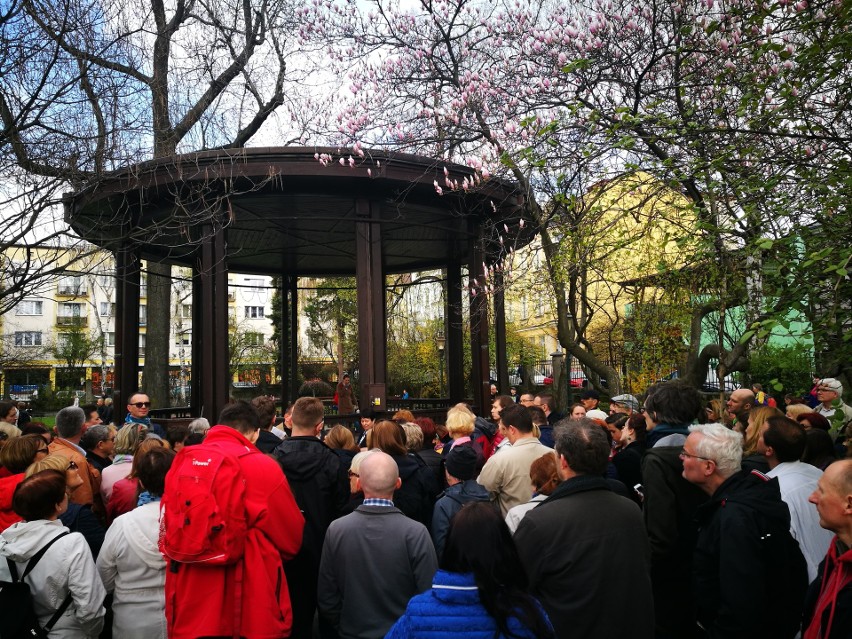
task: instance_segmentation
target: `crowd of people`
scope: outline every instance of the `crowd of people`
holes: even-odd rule
[[[605,402],[591,389],[561,414],[551,393],[493,395],[489,412],[478,417],[465,403],[450,407],[442,424],[406,411],[383,416],[364,409],[355,425],[326,428],[320,399],[301,397],[278,418],[273,397],[227,404],[213,427],[204,419],[164,428],[150,419],[151,400],[142,392],[129,397],[125,419],[116,425],[105,403],[60,409],[53,430],[33,421],[21,423],[16,406],[0,402],[0,557],[0,582],[23,579],[32,590],[34,611],[46,636],[54,638],[178,639],[204,637],[360,639],[419,637],[776,637],[834,639],[852,637],[852,411],[843,401],[841,382],[821,378],[807,397],[785,397],[784,409],[758,385],[707,401],[697,390],[677,380],[654,384],[641,398],[621,393]],[[337,398],[355,396],[343,380]]]

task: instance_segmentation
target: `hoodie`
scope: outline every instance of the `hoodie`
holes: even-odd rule
[[[836,536],[819,568],[817,577],[811,585],[806,603],[803,639],[843,639],[852,636],[852,549],[845,547]]]
[[[102,628],[105,610],[102,604],[106,595],[102,582],[98,574],[87,543],[80,533],[71,533],[56,541],[47,551],[26,579],[33,593],[34,609],[41,625],[45,625],[70,592],[73,601],[49,634],[50,639],[79,639],[98,636]],[[0,556],[7,557],[17,564],[18,573],[22,574],[28,561],[51,540],[68,530],[60,521],[35,520],[28,522],[19,522],[6,529],[0,536]],[[6,561],[0,561],[0,578],[7,580],[11,579]]]
[[[401,481],[401,487],[395,491],[393,498],[394,505],[406,515],[430,528],[435,500],[439,491],[434,478],[434,472],[416,455],[392,455],[397,464]]]
[[[12,508],[12,497],[17,486],[24,478],[24,473],[20,473],[5,477],[0,479],[0,531],[4,530],[13,524],[22,521],[22,518],[15,513]]]
[[[790,515],[788,507],[781,499],[778,481],[755,471],[741,470],[725,480],[713,494],[710,501],[700,506],[695,514],[700,528],[695,551],[693,572],[698,620],[711,637],[724,637],[730,639],[763,636],[781,639],[794,637],[799,629],[804,598],[807,587],[807,567],[799,546],[790,533]]]

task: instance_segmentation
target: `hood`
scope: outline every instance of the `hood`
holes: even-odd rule
[[[291,481],[295,480],[308,481],[319,474],[327,472],[329,455],[337,461],[339,459],[329,447],[314,436],[295,436],[282,441],[274,452],[275,457],[286,470],[287,477]]]
[[[439,602],[455,605],[464,604],[473,605],[479,602],[479,593],[473,573],[456,573],[438,570],[433,579],[432,594]]]
[[[162,569],[164,565],[164,560],[158,548],[158,541],[160,529],[160,501],[142,505],[133,510],[134,516],[133,525],[124,526],[123,530],[126,544],[131,548],[147,567],[155,570]]]
[[[0,510],[12,511],[12,497],[17,486],[24,478],[24,473],[19,473],[14,475],[0,479]]]
[[[491,439],[495,436],[498,427],[496,423],[490,421],[482,417],[476,417],[474,427],[474,429],[479,431],[489,439]],[[472,439],[476,439],[474,436]]]
[[[20,563],[26,562],[50,541],[63,532],[69,530],[58,520],[53,521],[43,520],[35,520],[30,522],[19,522],[11,526],[0,534],[0,554]]]
[[[699,513],[712,513],[718,508],[723,508],[729,503],[735,503],[742,504],[776,522],[783,528],[790,528],[790,513],[787,504],[781,500],[780,488],[778,478],[769,478],[757,471],[742,470],[730,477],[720,486],[713,495],[710,502],[701,507]]]
[[[397,464],[399,471],[400,479],[404,482],[414,476],[421,467],[421,465],[416,458],[411,455],[394,455],[392,457]]]

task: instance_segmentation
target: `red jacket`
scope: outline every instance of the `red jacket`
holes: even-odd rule
[[[838,538],[835,536],[823,561],[820,566],[817,577],[811,585],[805,611],[805,629],[803,635],[803,639],[831,639],[849,637],[852,630],[852,550],[847,550],[841,554],[838,548]],[[814,592],[818,587],[818,595],[814,596]]]
[[[257,453],[241,456],[239,460],[246,483],[246,505],[248,528],[244,557],[238,564],[223,566],[209,566],[194,564],[174,564],[167,567],[165,590],[169,639],[193,639],[200,636],[238,636],[234,628],[237,615],[237,577],[242,571],[238,635],[246,639],[279,639],[289,635],[292,622],[289,592],[283,569],[283,562],[291,559],[301,546],[304,521],[281,468],[272,458],[261,453],[238,431],[226,426],[217,425],[209,431],[201,447],[214,443],[237,454],[242,453],[249,447]]]
[[[12,509],[12,498],[16,488],[24,478],[24,473],[20,473],[9,476],[0,479],[0,533],[4,530],[15,523],[22,521],[22,518],[15,513]]]

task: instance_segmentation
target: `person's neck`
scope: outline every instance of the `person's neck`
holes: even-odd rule
[[[822,402],[822,406],[826,409],[831,409],[833,404],[834,400],[830,400]]]
[[[101,451],[96,450],[98,449],[94,449],[90,451],[93,455],[100,457],[100,458],[105,459],[109,458],[109,455]]]
[[[852,525],[847,530],[841,530],[836,532],[838,539],[848,548],[852,548]]]
[[[304,429],[298,428],[294,426],[292,429],[292,437],[319,437],[314,429]]]
[[[533,439],[534,437],[533,433],[531,432],[529,433],[518,433],[518,435],[510,442],[513,444],[520,441],[527,439]]]
[[[729,478],[723,477],[717,474],[709,476],[706,482],[699,486],[705,493],[711,496],[715,493],[722,484]]]
[[[770,457],[766,457],[768,464],[770,470],[771,470],[777,467],[781,462],[774,456],[768,456]]]
[[[79,434],[73,437],[61,437],[61,439],[63,439],[75,445],[79,445],[80,439],[81,441],[82,434]]]

